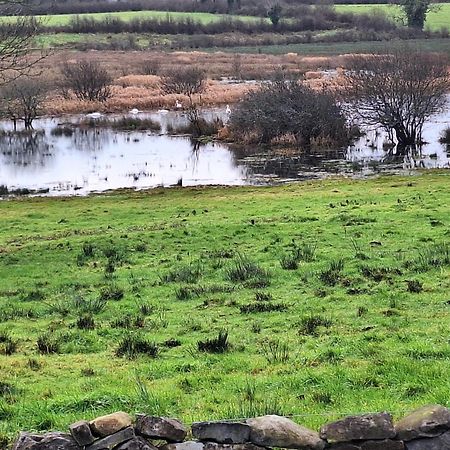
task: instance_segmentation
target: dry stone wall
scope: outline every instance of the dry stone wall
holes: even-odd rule
[[[13,445],[12,450],[265,450],[275,448],[306,450],[450,450],[450,410],[440,405],[428,405],[413,412],[394,424],[390,413],[382,413],[350,416],[323,426],[319,433],[297,424],[288,418],[274,415],[270,415],[248,419],[244,421],[215,421],[194,423],[189,430],[177,419],[138,414],[135,419],[125,412],[118,412],[97,418],[89,422],[84,420],[79,421],[69,426],[69,433],[55,432],[40,434],[22,432]]]

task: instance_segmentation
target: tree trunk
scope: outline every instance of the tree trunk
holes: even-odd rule
[[[412,136],[405,128],[402,124],[397,124],[392,128],[394,128],[399,147],[402,147],[415,144],[415,136]]]

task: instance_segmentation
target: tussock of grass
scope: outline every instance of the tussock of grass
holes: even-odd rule
[[[332,324],[331,320],[322,316],[318,315],[310,315],[312,316],[305,317],[300,320],[298,333],[302,335],[318,335],[318,328],[322,327],[327,328],[331,326]]]
[[[133,117],[123,117],[123,118],[112,120],[106,119],[100,120],[96,120],[92,119],[81,122],[81,126],[89,127],[94,128],[110,128],[115,130],[126,131],[152,131],[157,132],[161,131],[161,125],[157,122],[150,119],[139,118]]]
[[[60,337],[50,332],[48,332],[40,335],[37,340],[36,343],[39,354],[51,354],[60,352],[61,341]]]
[[[222,353],[227,352],[230,348],[230,344],[228,338],[228,330],[221,330],[216,338],[211,338],[207,339],[204,341],[198,341],[197,346],[198,350],[202,352],[215,353]]]
[[[266,285],[270,278],[269,272],[262,268],[256,263],[245,256],[239,255],[234,259],[232,267],[228,269],[226,274],[229,281],[234,282],[244,282],[255,281],[254,286],[257,287],[259,281],[262,285]]]
[[[450,244],[446,243],[439,243],[430,245],[420,250],[415,262],[419,270],[425,271],[434,268],[438,268],[450,265]]]
[[[161,282],[166,283],[170,283],[175,282],[192,284],[197,282],[203,274],[203,268],[200,262],[194,262],[189,264],[181,266],[172,270],[166,274],[161,277]]]
[[[287,343],[276,340],[270,340],[270,341],[261,345],[262,352],[269,363],[273,364],[278,363],[285,363],[289,361],[290,356],[290,352],[289,347]]]
[[[241,313],[244,314],[256,313],[265,312],[285,311],[288,309],[288,305],[285,303],[269,303],[257,301],[258,302],[241,305],[239,308]]]
[[[148,340],[139,334],[134,334],[130,333],[125,335],[119,343],[118,347],[116,350],[116,355],[120,357],[124,356],[130,359],[136,358],[141,355],[149,356],[153,358],[157,357],[159,353],[159,348],[155,343]]]

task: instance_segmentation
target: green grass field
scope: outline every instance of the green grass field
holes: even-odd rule
[[[373,11],[381,11],[392,17],[402,19],[402,12],[399,6],[395,5],[377,5],[361,4],[359,5],[336,5],[335,8],[339,12],[369,13]],[[445,28],[450,29],[450,3],[441,3],[435,5],[435,10],[430,12],[427,17],[426,24],[426,28],[435,31]]]
[[[78,16],[85,18],[89,18],[97,20],[101,20],[106,17],[119,18],[125,21],[130,21],[134,19],[147,19],[164,20],[169,17],[173,20],[182,20],[188,18],[203,24],[218,22],[226,18],[233,18],[245,21],[254,20],[260,20],[260,18],[248,16],[234,16],[217,14],[203,13],[166,12],[164,11],[129,11],[125,12],[99,13],[91,13],[81,14]],[[70,14],[64,14],[58,15],[37,16],[42,21],[44,26],[63,26],[69,24],[74,15]]]
[[[450,176],[444,171],[406,178],[386,177],[367,181],[331,180],[272,187],[158,189],[147,192],[120,192],[85,198],[29,198],[0,201],[0,436],[11,438],[20,429],[34,430],[65,429],[72,421],[118,410],[176,416],[188,423],[200,419],[247,417],[265,413],[302,414],[295,420],[314,428],[342,414],[386,410],[399,414],[424,403],[450,404],[450,349],[448,344],[450,271],[450,214]],[[213,341],[223,329],[228,331],[228,339]]]

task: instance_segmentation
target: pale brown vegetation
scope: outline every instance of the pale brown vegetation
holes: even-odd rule
[[[234,103],[241,99],[250,91],[259,87],[258,83],[220,83],[220,77],[233,77],[236,72],[236,54],[220,52],[213,53],[193,52],[119,52],[107,51],[75,52],[61,51],[40,63],[49,79],[57,77],[57,68],[61,61],[74,62],[81,60],[97,61],[112,75],[111,98],[102,104],[78,101],[74,99],[63,99],[56,91],[51,93],[45,105],[46,114],[81,113],[97,110],[105,112],[122,112],[134,108],[145,110],[163,108],[168,109],[173,108],[177,99],[184,105],[188,105],[188,98],[178,94],[165,95],[160,88],[160,77],[156,75],[142,75],[142,65],[150,58],[158,67],[158,73],[163,74],[178,67],[193,65],[200,67],[206,71],[208,78],[205,91],[196,100],[200,106],[210,106]],[[292,53],[283,55],[244,54],[239,59],[239,74],[245,79],[266,79],[272,77],[275,72],[282,70],[287,73],[308,78],[305,82],[311,88],[320,90],[325,87],[335,89],[342,85],[343,76],[354,55],[347,55],[328,57],[306,57]],[[323,70],[337,69],[336,74],[333,78],[326,77]]]

